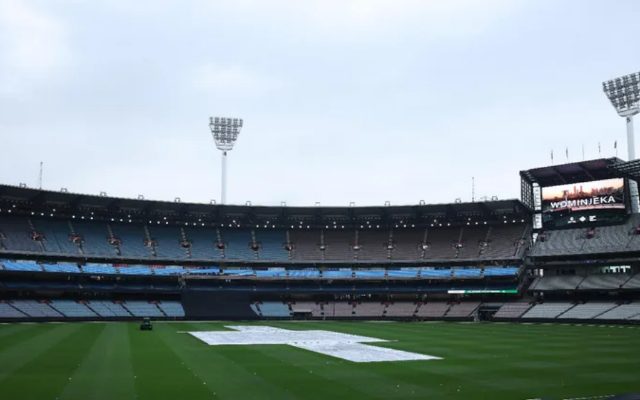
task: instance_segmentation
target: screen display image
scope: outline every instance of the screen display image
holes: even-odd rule
[[[542,202],[543,224],[544,228],[569,226],[579,224],[614,222],[626,214],[625,195],[625,184],[623,178],[613,178],[604,180],[581,182],[542,188]]]

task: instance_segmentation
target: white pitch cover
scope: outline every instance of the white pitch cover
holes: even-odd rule
[[[264,326],[224,326],[233,331],[196,331],[188,333],[210,345],[263,345],[284,344],[354,362],[376,362],[422,360],[436,360],[441,358],[433,356],[369,345],[362,343],[379,343],[388,341],[381,339],[321,330],[296,331]]]

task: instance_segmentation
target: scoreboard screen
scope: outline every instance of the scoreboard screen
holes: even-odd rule
[[[542,226],[547,229],[551,228],[576,227],[583,225],[622,222],[627,214],[625,202],[625,182],[623,178],[609,179],[574,183],[542,188]]]

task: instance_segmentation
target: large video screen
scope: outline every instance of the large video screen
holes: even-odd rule
[[[625,195],[625,184],[622,178],[609,179],[575,183],[542,188],[542,201],[543,227],[549,228],[572,227],[578,225],[601,223],[611,223],[622,220],[626,214]]]

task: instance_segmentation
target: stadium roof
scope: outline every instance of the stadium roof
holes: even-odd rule
[[[483,220],[488,221],[500,218],[526,218],[529,214],[528,210],[518,199],[463,203],[407,205],[403,206],[323,207],[319,206],[307,207],[239,205],[223,205],[134,199],[43,190],[7,185],[0,185],[0,212],[11,210],[47,215],[54,213],[61,216],[69,216],[74,215],[99,218],[114,217],[139,220],[154,220],[160,218],[164,221],[188,221],[245,224],[265,224],[281,226],[290,225],[294,223],[312,226],[323,225],[329,222],[347,225],[369,221],[373,224],[387,225],[400,223],[421,225],[435,222],[461,222],[471,220],[476,221]]]
[[[615,156],[611,158],[604,158],[564,164],[558,165],[554,165],[522,171],[520,173],[521,178],[531,183],[538,183],[541,187],[558,185],[579,182],[613,178],[623,176],[618,172],[610,167],[624,162]]]
[[[611,165],[610,169],[614,171],[618,174],[637,181],[640,181],[640,160],[636,159],[637,160],[628,161],[626,162],[622,161],[618,163]]]

